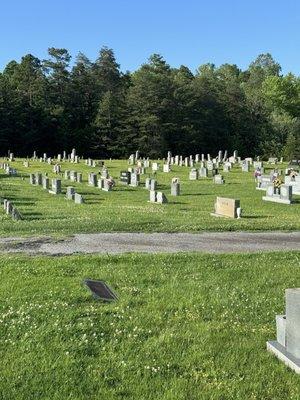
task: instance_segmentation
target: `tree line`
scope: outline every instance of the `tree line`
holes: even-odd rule
[[[66,49],[48,48],[48,59],[41,60],[30,54],[23,56],[20,62],[10,61],[0,75],[0,151],[2,155],[9,150],[20,156],[31,156],[35,149],[38,153],[46,152],[53,155],[76,148],[79,154],[100,158],[112,157],[117,158],[126,157],[137,149],[144,155],[152,158],[165,156],[168,149],[174,154],[186,155],[204,152],[214,154],[219,150],[238,151],[241,156],[282,156],[288,159],[300,157],[300,79],[291,73],[283,75],[279,64],[268,54],[261,54],[243,71],[235,65],[225,64],[218,67],[212,64],[201,65],[194,73],[184,65],[173,69],[160,54],[154,54],[135,72],[122,72],[112,49],[102,47],[97,59],[93,62],[80,52],[71,67],[71,56]]]

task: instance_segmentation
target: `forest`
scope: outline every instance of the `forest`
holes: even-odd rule
[[[0,74],[0,154],[4,156],[9,150],[17,156],[31,156],[34,150],[39,154],[43,152],[53,155],[76,148],[78,154],[98,158],[123,158],[139,148],[140,155],[156,158],[165,156],[168,149],[174,154],[188,155],[199,153],[210,153],[215,155],[218,151],[227,149],[229,153],[236,149],[241,156],[282,157],[286,159],[300,158],[300,78],[290,73],[282,74],[281,67],[269,53],[259,55],[245,71],[233,64],[224,64],[218,67],[211,63],[200,65],[194,73],[184,65],[173,69],[160,54],[152,54],[146,63],[134,72],[122,72],[112,49],[102,46],[95,61],[91,61],[81,52],[73,62],[67,49],[49,48],[47,60],[41,60],[30,54],[25,55],[20,62],[10,61]]]

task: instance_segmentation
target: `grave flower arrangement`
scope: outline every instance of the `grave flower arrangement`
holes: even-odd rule
[[[273,182],[274,187],[276,188],[280,188],[281,184],[282,186],[283,180],[282,182],[281,178],[277,177],[279,178],[276,178]]]
[[[278,178],[274,179],[273,184],[275,190],[276,191],[274,192],[279,194],[280,190],[280,188],[283,183],[282,179],[280,177],[276,177]]]

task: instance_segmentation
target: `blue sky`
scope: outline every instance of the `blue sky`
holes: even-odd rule
[[[86,0],[82,1],[74,0],[1,0],[0,35],[1,39],[0,70],[12,59],[19,61],[23,55],[30,53],[42,59],[47,58],[47,47],[66,47],[74,58],[80,50],[93,60],[97,57],[99,49],[104,45],[113,48],[122,70],[136,70],[153,53],[161,53],[171,66],[187,65],[193,72],[200,64],[211,62],[217,65],[228,62],[237,64],[240,68],[246,68],[257,55],[264,52],[270,52],[281,65],[284,73],[291,71],[300,76],[300,1],[256,0],[249,1],[221,0],[204,1],[200,0],[146,0]]]

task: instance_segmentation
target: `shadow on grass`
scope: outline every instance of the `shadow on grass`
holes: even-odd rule
[[[179,195],[181,196],[179,197],[190,196],[204,196],[215,195],[212,193],[184,193]]]
[[[23,218],[23,219],[30,220],[41,220],[43,215],[42,213],[34,212],[23,212],[21,213]]]
[[[242,219],[263,219],[271,217],[266,215],[259,216],[261,215],[252,216],[242,215]]]

